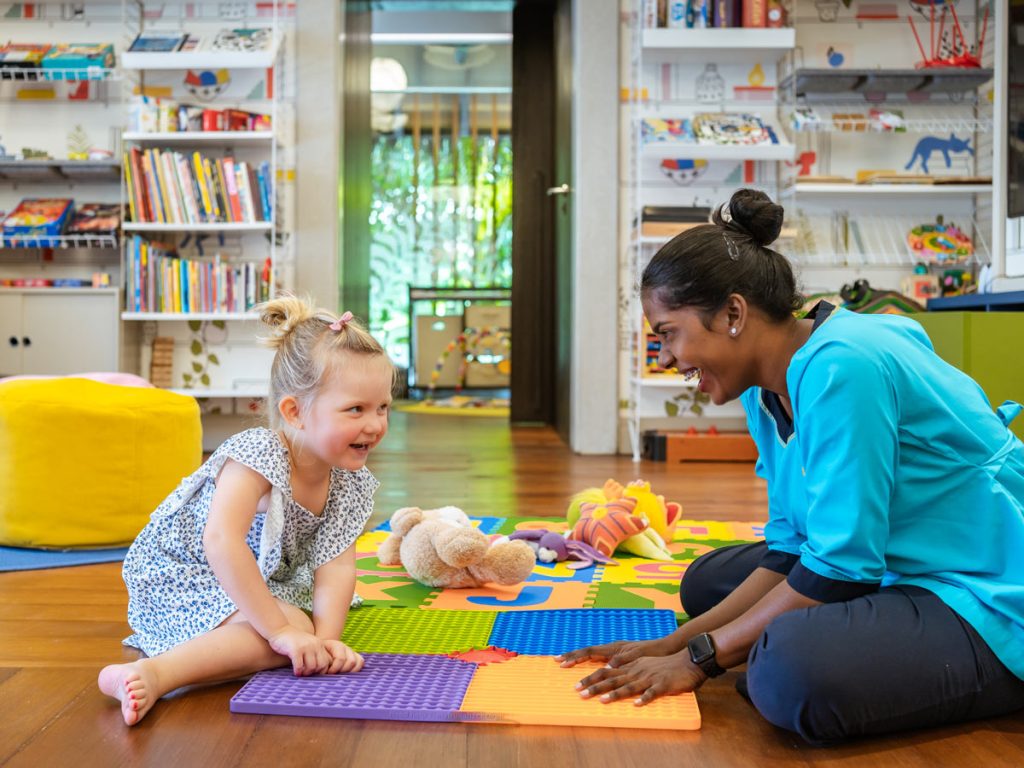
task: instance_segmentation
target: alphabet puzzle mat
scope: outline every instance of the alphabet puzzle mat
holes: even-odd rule
[[[763,526],[743,523],[682,521],[670,546],[674,559],[669,563],[617,555],[618,564],[574,571],[561,564],[538,564],[527,581],[513,587],[493,586],[477,589],[434,589],[415,582],[401,567],[380,565],[375,551],[388,535],[387,523],[357,540],[357,590],[366,604],[350,613],[342,640],[364,655],[366,665],[359,674],[295,677],[288,668],[263,672],[250,679],[231,701],[232,712],[344,718],[696,730],[700,727],[700,714],[694,694],[665,697],[639,708],[630,699],[609,703],[581,699],[573,685],[600,665],[592,662],[563,670],[552,656],[576,648],[623,639],[640,640],[664,636],[674,630],[681,612],[677,585],[689,563],[713,548],[763,539]],[[565,523],[555,518],[473,518],[476,525],[493,537],[524,528],[565,529]]]

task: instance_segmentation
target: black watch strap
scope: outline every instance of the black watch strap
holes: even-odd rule
[[[696,665],[710,678],[718,677],[727,671],[718,664],[715,657],[716,649],[711,635],[706,632],[691,639],[688,643],[688,648],[691,660]]]

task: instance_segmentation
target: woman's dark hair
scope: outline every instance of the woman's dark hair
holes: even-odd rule
[[[739,294],[774,320],[783,321],[802,306],[803,300],[796,288],[796,281],[788,260],[768,247],[779,235],[783,220],[784,207],[774,203],[765,193],[750,189],[740,189],[712,214],[712,223],[695,227],[676,236],[659,250],[644,271],[641,283],[641,293],[654,296],[668,309],[692,307],[702,311],[706,324],[712,314],[723,307],[731,294]]]

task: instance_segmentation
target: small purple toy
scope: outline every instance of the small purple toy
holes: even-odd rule
[[[596,562],[617,565],[617,561],[607,557],[593,547],[583,542],[569,539],[558,533],[547,529],[532,529],[517,531],[508,536],[509,540],[523,540],[535,550],[538,562],[558,562],[567,561],[567,567],[576,570],[593,566]]]

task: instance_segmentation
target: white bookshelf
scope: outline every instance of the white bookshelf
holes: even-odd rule
[[[122,135],[123,141],[143,145],[165,145],[176,144],[218,146],[231,146],[268,143],[273,142],[275,137],[273,131],[183,131],[181,132],[127,132]]]
[[[797,182],[795,186],[796,193],[801,196],[861,196],[866,195],[877,196],[912,197],[931,196],[970,195],[976,194],[985,195],[993,193],[991,184],[869,184],[815,183]]]
[[[159,232],[184,232],[193,233],[212,232],[234,232],[238,233],[253,232],[267,232],[274,228],[273,222],[223,222],[201,223],[165,223],[143,222],[126,222],[121,226],[124,232],[150,233]]]
[[[193,313],[187,312],[133,312],[123,311],[120,319],[127,321],[175,321],[188,320],[211,321],[257,321],[259,316],[251,312],[240,313],[236,312],[197,312]]]
[[[699,144],[663,142],[645,144],[642,151],[645,155],[662,158],[673,158],[682,157],[698,159],[748,160],[757,161],[778,161],[793,160],[795,156],[795,146],[785,142],[774,144],[746,145]]]
[[[179,388],[169,388],[167,391],[182,395],[192,396],[198,399],[209,398],[226,398],[253,399],[266,398],[269,393],[267,387],[229,388],[214,388],[193,388],[189,389]]]
[[[280,37],[275,37],[271,46],[267,50],[254,52],[192,51],[163,53],[157,52],[126,52],[121,55],[121,65],[124,70],[174,70],[265,69],[273,67],[277,57],[281,42]]]
[[[659,58],[669,55],[674,61],[687,62],[706,62],[709,53],[719,53],[726,51],[730,61],[747,61],[778,60],[794,49],[795,41],[795,30],[791,28],[767,29],[723,28],[685,29],[654,28],[642,30],[642,46],[647,57],[653,54]]]

